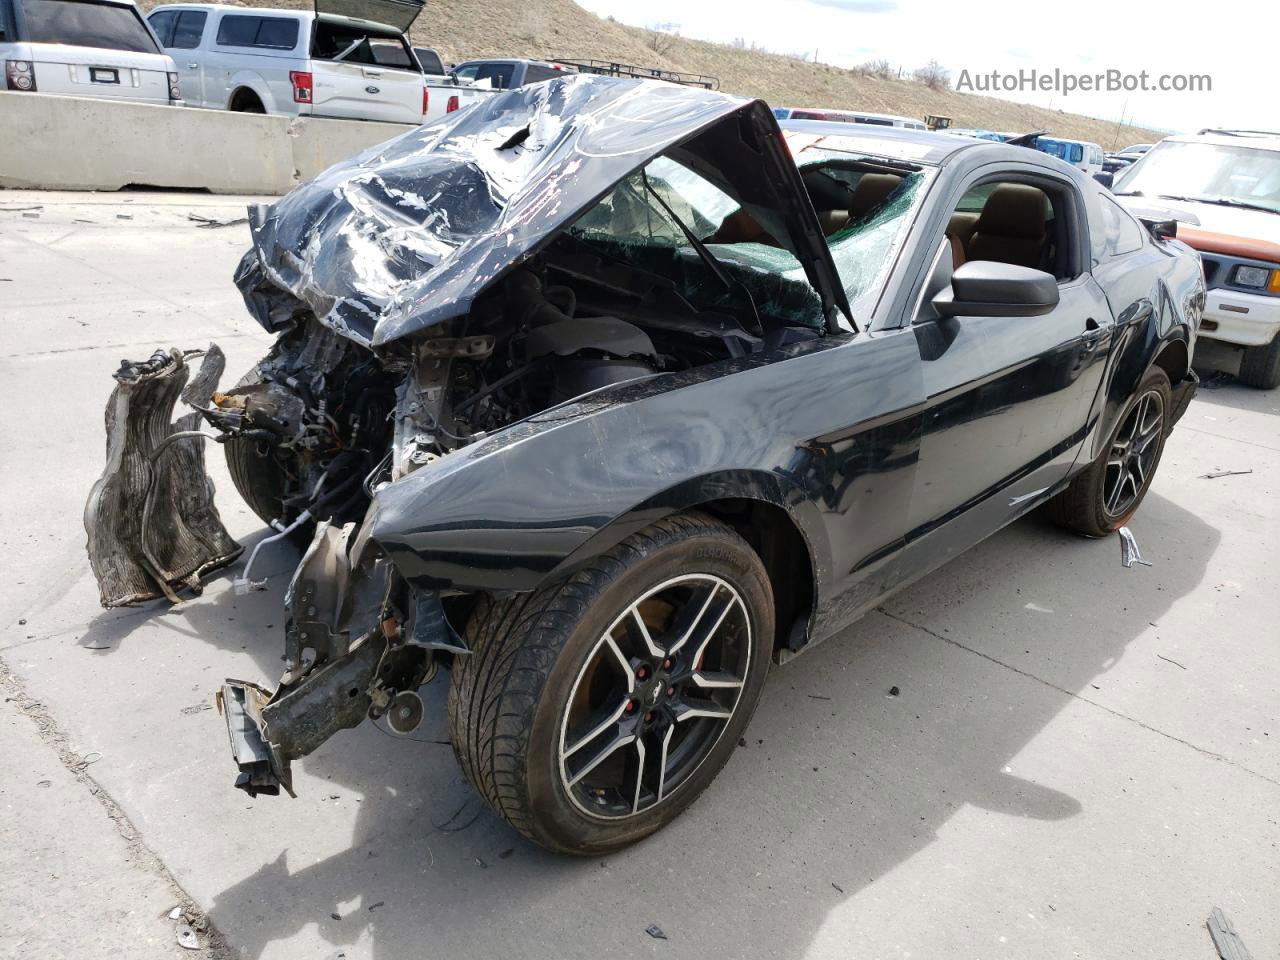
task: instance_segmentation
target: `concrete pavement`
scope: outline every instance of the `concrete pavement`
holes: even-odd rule
[[[280,669],[283,579],[297,558],[284,546],[270,552],[271,590],[237,598],[223,575],[182,606],[102,612],[85,558],[80,509],[102,462],[102,409],[119,359],[216,339],[228,354],[228,377],[248,368],[271,341],[247,316],[229,277],[248,240],[244,226],[202,229],[186,216],[239,217],[234,201],[181,195],[96,197],[0,193],[0,380],[13,409],[0,422],[5,497],[0,498],[0,655],[21,695],[39,701],[69,749],[23,715],[2,718],[16,734],[0,739],[6,872],[23,876],[22,891],[0,886],[0,917],[52,903],[67,956],[147,956],[106,946],[148,940],[157,904],[185,890],[233,954],[250,958],[555,957],[1213,957],[1203,923],[1213,905],[1224,908],[1257,958],[1280,955],[1280,607],[1274,546],[1280,541],[1280,396],[1222,383],[1202,392],[1171,439],[1154,488],[1132,526],[1151,568],[1122,569],[1117,544],[1071,538],[1033,517],[998,534],[827,644],[774,672],[744,746],[703,799],[666,831],[630,850],[598,861],[544,855],[486,812],[463,780],[445,740],[442,684],[425,689],[429,721],[413,740],[396,739],[370,723],[339,735],[294,768],[298,798],[248,798],[231,788],[234,769],[211,695],[223,676],[272,681]],[[82,856],[105,899],[83,910],[47,870],[50,837]],[[262,535],[215,454],[210,458],[224,520],[243,543]],[[34,793],[69,811],[61,835],[12,828]],[[155,860],[131,857],[108,810],[117,808]],[[53,768],[93,752],[92,782]],[[1248,475],[1201,479],[1216,469],[1252,469]],[[95,784],[110,803],[89,802]]]

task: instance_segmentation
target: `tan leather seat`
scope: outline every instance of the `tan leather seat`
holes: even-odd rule
[[[889,174],[864,173],[859,179],[853,191],[849,202],[848,217],[850,221],[859,219],[879,206],[898,186],[902,180],[900,176]]]
[[[968,243],[967,259],[993,261],[1035,268],[1041,267],[1046,241],[1045,221],[1048,204],[1044,192],[1031,185],[1004,183],[995,188],[985,203]]]

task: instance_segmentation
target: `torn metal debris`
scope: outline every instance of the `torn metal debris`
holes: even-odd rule
[[[1127,526],[1122,526],[1116,531],[1121,545],[1121,558],[1122,564],[1126,569],[1132,567],[1135,563],[1144,566],[1152,566],[1151,562],[1144,560],[1141,555],[1136,539]]]
[[[185,588],[199,593],[203,575],[233,561],[243,550],[224,528],[213,499],[214,489],[205,469],[203,442],[197,438],[200,414],[192,413],[170,422],[178,399],[208,394],[221,375],[225,360],[220,350],[212,344],[204,354],[198,374],[192,379],[186,356],[178,350],[158,351],[143,363],[124,362],[114,376],[117,383],[106,408],[107,455],[103,474],[93,486],[84,513],[89,557],[105,608],[127,605],[162,596],[179,603],[177,591]]]

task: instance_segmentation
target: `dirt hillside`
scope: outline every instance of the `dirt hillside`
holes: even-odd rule
[[[1108,150],[1162,136],[1149,130],[988,97],[933,90],[911,80],[883,80],[833,66],[802,61],[790,57],[659,34],[598,17],[569,0],[430,0],[412,31],[414,43],[435,48],[446,62],[488,56],[595,58],[716,76],[727,93],[763,98],[772,105],[851,108],[923,118],[927,114],[951,116],[955,126],[1020,131],[1043,129],[1061,136],[1095,141]],[[310,0],[265,0],[256,6],[310,7]]]

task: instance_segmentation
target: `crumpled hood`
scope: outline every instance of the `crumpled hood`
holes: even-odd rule
[[[569,76],[483,98],[474,106],[417,129],[334,166],[271,205],[249,208],[253,246],[240,262],[235,279],[252,314],[271,332],[283,328],[301,308],[343,335],[365,345],[382,345],[468,312],[475,297],[509,267],[531,255],[630,173],[679,144],[680,158],[735,197],[798,257],[828,311],[848,309],[818,223],[771,112],[763,103],[661,82],[583,75]]]

